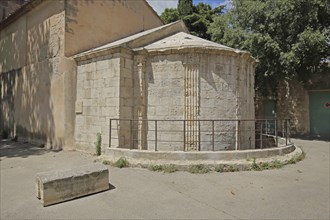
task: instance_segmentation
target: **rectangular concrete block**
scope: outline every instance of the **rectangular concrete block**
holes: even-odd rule
[[[35,180],[36,188],[36,194],[37,198],[41,200],[44,206],[46,206],[58,203],[91,194],[107,190],[109,189],[109,172],[106,166],[99,164],[91,164],[68,170],[61,170],[46,172],[38,173]]]

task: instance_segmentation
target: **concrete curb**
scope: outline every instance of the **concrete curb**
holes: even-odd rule
[[[171,164],[175,165],[178,170],[187,170],[190,166],[202,164],[210,168],[210,170],[214,170],[219,165],[231,167],[235,167],[236,171],[241,170],[250,170],[253,163],[272,163],[276,162],[285,165],[298,158],[303,154],[303,151],[298,147],[294,145],[288,145],[288,146],[276,148],[258,150],[254,150],[236,151],[235,157],[232,155],[229,157],[214,159],[214,155],[206,160],[200,159],[190,160],[186,158],[190,157],[187,157],[181,160],[175,159],[161,159],[149,158],[147,159],[135,158],[141,154],[136,154],[137,150],[129,150],[125,149],[115,150],[116,154],[110,155],[108,154],[100,156],[100,159],[104,161],[108,161],[111,163],[115,163],[120,157],[124,157],[129,161],[130,167],[137,167],[148,168],[149,166],[160,165],[167,165]],[[228,152],[220,152],[224,155],[228,155],[233,152],[226,151]],[[201,152],[194,153],[195,156],[201,154]],[[212,154],[221,154],[216,152],[209,152]],[[188,153],[186,152],[180,152],[182,157],[182,153]],[[274,153],[278,153],[277,155]],[[255,161],[253,162],[253,158]]]

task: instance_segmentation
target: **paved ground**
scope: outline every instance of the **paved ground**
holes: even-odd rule
[[[192,174],[185,172],[179,172],[171,174],[164,174],[136,168],[119,169],[110,167],[110,182],[114,187],[109,191],[44,208],[35,196],[34,177],[37,172],[55,169],[69,168],[93,162],[95,158],[78,152],[50,152],[24,144],[9,145],[4,142],[0,143],[1,174],[0,219],[321,219],[330,219],[329,202],[329,147],[329,142],[295,140],[296,144],[303,147],[307,155],[305,160],[293,165],[288,165],[279,170],[226,173]]]

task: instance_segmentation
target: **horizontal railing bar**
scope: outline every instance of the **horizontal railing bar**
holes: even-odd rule
[[[184,121],[188,122],[192,121],[209,122],[213,121],[217,122],[224,121],[234,121],[232,122],[241,121],[269,121],[267,122],[278,120],[276,121],[280,121],[289,120],[287,119],[204,119],[192,120],[174,119],[138,119],[128,119],[122,118],[124,119],[112,119],[110,120],[125,121],[153,121],[151,122],[158,121],[158,122],[165,121],[176,121],[180,122]]]

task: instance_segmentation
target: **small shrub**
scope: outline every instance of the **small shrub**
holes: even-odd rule
[[[107,165],[111,165],[111,162],[107,160],[103,160],[102,164]]]
[[[288,162],[288,164],[295,164],[296,162],[295,158],[291,158]]]
[[[164,173],[172,173],[178,171],[178,169],[174,164],[170,164],[168,165],[164,165],[163,168]]]
[[[220,164],[216,166],[215,169],[216,172],[224,172],[224,165]]]
[[[288,164],[294,164],[302,160],[306,157],[306,154],[303,150],[302,152],[299,156],[295,156],[288,161]]]
[[[126,158],[122,157],[118,159],[114,164],[114,166],[119,168],[128,167],[129,165],[129,163]]]
[[[191,173],[207,173],[211,170],[208,167],[202,164],[197,164],[199,165],[193,165],[189,166],[188,171]]]
[[[101,155],[101,150],[102,138],[101,133],[97,133],[97,138],[95,143],[96,151],[96,155],[99,156]]]
[[[271,169],[272,168],[278,169],[283,167],[284,165],[284,164],[277,160],[273,161],[270,165]]]
[[[251,167],[252,170],[261,170],[260,167],[256,162],[256,158],[253,158],[252,164]]]
[[[235,172],[239,171],[238,167],[231,165],[230,165],[228,169],[229,172]]]
[[[270,169],[270,164],[267,162],[261,162],[260,165],[261,170],[268,169]]]
[[[148,168],[149,170],[154,171],[159,171],[157,172],[163,171],[165,173],[172,173],[178,171],[177,167],[173,164],[168,164],[170,165],[149,165]]]
[[[163,169],[163,165],[149,165],[148,168],[149,170],[154,171],[163,171],[164,167]]]

